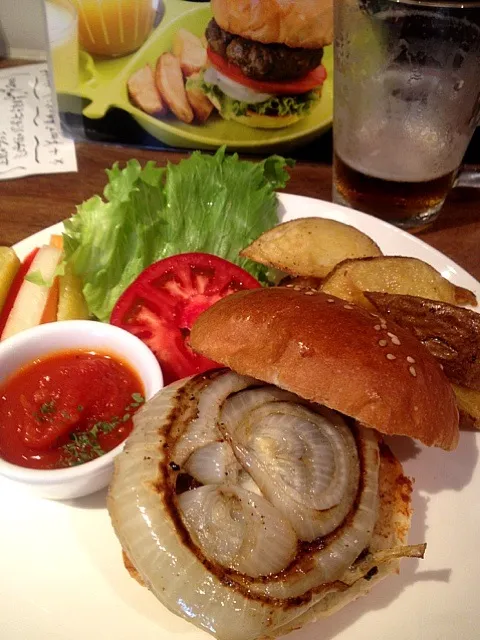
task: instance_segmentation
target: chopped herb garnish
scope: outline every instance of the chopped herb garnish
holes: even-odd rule
[[[40,412],[43,416],[44,415],[50,414],[55,412],[55,402],[52,400],[42,404],[40,407]]]
[[[119,417],[115,417],[110,421],[98,421],[91,430],[95,429],[95,434],[99,431],[104,433],[108,433],[115,429],[115,428],[119,423]]]
[[[94,459],[105,453],[98,441],[99,434],[108,434],[121,424],[126,422],[132,418],[131,410],[136,408],[146,401],[141,394],[133,393],[131,398],[135,401],[127,406],[125,414],[121,418],[117,416],[108,421],[97,421],[88,431],[76,432],[71,433],[69,437],[72,442],[63,446],[67,459],[69,465],[76,465],[84,463]],[[68,418],[72,418],[66,411],[61,411],[61,416]],[[76,410],[81,411],[85,408],[81,405],[78,405]]]
[[[33,413],[33,416],[38,422],[43,423],[47,421],[48,417],[52,414],[56,412],[55,402],[52,400],[44,403],[40,406],[39,410]]]
[[[90,437],[90,432],[85,432],[81,433],[74,433],[70,434],[70,438],[74,441],[63,447],[68,457],[69,461],[72,466],[84,463],[89,461],[104,454],[105,452],[95,438]]]

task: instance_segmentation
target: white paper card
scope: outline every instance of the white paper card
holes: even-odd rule
[[[77,171],[77,163],[74,143],[62,135],[57,124],[56,109],[52,96],[48,67],[47,63],[0,69],[0,180],[9,179],[28,175],[73,172]]]

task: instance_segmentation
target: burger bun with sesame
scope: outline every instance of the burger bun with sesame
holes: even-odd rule
[[[193,349],[243,375],[248,375],[294,393],[307,400],[327,406],[387,435],[402,435],[417,439],[426,445],[451,450],[457,446],[459,436],[457,407],[452,387],[436,360],[412,334],[377,315],[329,295],[311,291],[300,291],[284,287],[239,292],[223,299],[202,314],[194,324],[190,338]]]

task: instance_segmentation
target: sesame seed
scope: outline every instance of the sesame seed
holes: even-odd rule
[[[390,353],[387,353],[386,356],[387,359],[390,360],[395,360],[396,358],[396,356]]]
[[[344,309],[351,310],[354,308],[351,305],[347,304],[345,306],[344,304]]]
[[[383,322],[381,324],[381,328],[384,330],[388,329],[387,328],[387,324]]]
[[[288,288],[293,288],[294,285],[292,284],[286,284],[285,286]]]
[[[402,344],[397,336],[393,336],[391,339],[393,345],[399,346]]]
[[[300,291],[301,289],[301,287],[299,286],[294,286],[294,290],[296,291]]]
[[[380,331],[381,327],[380,325],[375,325],[374,328],[374,330],[379,331]]]
[[[335,301],[334,299],[330,298],[326,300],[328,301],[326,302],[330,303],[334,303]]]
[[[382,340],[378,340],[380,341],[378,342],[379,346],[383,347],[387,346],[387,341],[383,339]]]
[[[309,291],[305,291],[305,295],[312,296],[310,295],[314,295],[315,292],[311,290]]]
[[[407,361],[407,362],[411,364],[415,364],[415,359],[413,357],[409,356],[408,355],[406,359]]]
[[[417,374],[415,368],[412,366],[410,366],[409,369],[410,374],[414,377],[416,377]]]

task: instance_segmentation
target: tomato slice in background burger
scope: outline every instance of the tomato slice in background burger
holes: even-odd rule
[[[266,93],[276,95],[293,95],[305,93],[314,89],[322,85],[327,77],[327,73],[325,67],[321,65],[314,69],[302,78],[297,80],[285,81],[274,81],[276,82],[254,80],[244,75],[240,68],[228,61],[208,47],[207,52],[209,60],[218,71],[232,80],[261,93]]]
[[[201,313],[223,297],[241,290],[261,287],[255,278],[238,266],[217,256],[203,253],[186,253],[173,256],[157,262],[145,269],[120,297],[112,312],[111,323],[125,329],[138,337],[153,351],[160,363],[166,384],[187,376],[205,371],[220,365],[194,352],[189,345],[190,330],[195,320]]]

